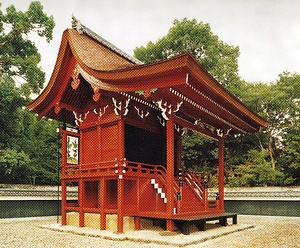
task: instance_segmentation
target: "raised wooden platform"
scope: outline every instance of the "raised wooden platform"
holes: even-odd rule
[[[196,225],[199,230],[201,231],[205,231],[206,229],[206,221],[217,220],[219,220],[220,225],[222,226],[226,226],[227,224],[227,220],[228,218],[232,218],[232,222],[233,224],[237,224],[237,214],[235,213],[220,213],[218,214],[213,214],[196,216],[186,217],[174,218],[172,219],[176,224],[178,228],[180,228],[183,234],[188,235],[190,234],[190,225]]]
[[[197,228],[201,231],[205,231],[206,229],[206,221],[217,220],[219,220],[220,225],[222,226],[226,226],[227,224],[227,220],[228,218],[232,218],[232,224],[237,224],[237,214],[235,213],[219,213],[215,214],[211,214],[195,216],[181,217],[176,217],[167,220],[169,220],[174,221],[175,224],[180,230],[183,234],[188,235],[190,234],[190,226],[195,224]],[[136,216],[135,217],[135,229],[139,231],[141,227],[140,222],[140,218],[142,217]],[[168,221],[166,220],[168,219],[160,218],[149,218],[153,220],[154,225],[159,225],[158,222],[160,220]]]

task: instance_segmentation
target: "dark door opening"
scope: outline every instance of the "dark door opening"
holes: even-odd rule
[[[151,164],[155,164],[166,165],[166,141],[164,133],[157,133],[146,130],[133,126],[129,125],[125,125],[125,153],[126,159],[130,161]]]

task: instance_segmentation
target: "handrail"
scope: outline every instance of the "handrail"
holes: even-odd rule
[[[151,174],[152,176],[155,175],[161,182],[166,189],[166,169],[164,166],[160,165],[154,165],[142,163],[127,161],[127,167],[128,167],[127,171],[129,171],[129,172],[135,169],[137,169],[138,170],[134,172],[139,172],[145,174]],[[174,179],[173,184],[173,191],[174,199],[176,199],[177,195],[178,190],[179,192],[179,187]]]
[[[178,184],[177,184],[175,180],[173,182],[173,191],[174,199],[177,199],[177,193],[180,189]],[[165,183],[166,184],[165,174],[164,176],[162,175],[158,175],[158,176],[160,180],[163,184],[163,185],[166,189]]]
[[[163,187],[166,188],[166,168],[161,165],[156,165],[130,161],[123,159],[125,160],[115,160],[107,161],[92,163],[79,164],[79,165],[68,164],[62,165],[62,176],[80,176],[84,174],[93,173],[97,173],[97,175],[101,174],[121,174],[125,175],[131,173],[137,174],[141,176],[145,176],[151,178],[155,177],[161,181]],[[175,200],[177,197],[177,193],[180,189],[176,181],[174,179],[173,184],[173,195]]]
[[[66,179],[74,177],[79,178],[83,176],[91,177],[98,176],[118,176],[119,179],[122,179],[124,175],[142,177],[146,179],[157,179],[160,184],[160,187],[167,191],[167,172],[165,167],[161,165],[156,165],[136,162],[123,159],[121,160],[113,160],[94,163],[88,163],[76,165],[68,164],[62,164],[62,177]],[[206,210],[213,207],[207,200],[207,190],[205,186],[203,173],[201,173],[189,170],[183,170],[182,173],[183,179],[187,184],[200,202],[204,205]],[[179,214],[181,210],[181,200],[182,188],[179,186],[180,182],[174,178],[171,190],[172,192],[172,199],[170,199],[173,203],[176,210]]]
[[[189,174],[195,186],[199,189],[201,193],[203,193],[205,189],[204,186],[204,180],[201,180],[200,182],[199,177],[196,177],[195,173],[192,171],[190,171]]]
[[[125,169],[127,172],[131,172],[145,174],[157,175],[159,174],[164,176],[166,173],[166,168],[161,165],[155,165],[143,163],[138,162],[128,161],[125,160],[122,162],[126,164]]]
[[[115,169],[116,165],[116,160],[110,160],[112,161],[99,162],[95,163],[77,164],[79,165],[70,164],[66,164],[61,166],[62,168],[62,176],[68,176],[76,174],[77,175],[81,175],[84,173],[88,172],[92,172],[96,171],[98,173],[113,173]]]
[[[200,172],[192,170],[183,170],[183,173],[187,173],[191,174],[196,178],[197,178],[198,181],[204,181],[204,173],[202,172]]]
[[[195,172],[187,170],[185,170],[184,173],[184,177],[188,184],[196,194],[199,200],[205,205],[206,197],[206,192],[204,186],[204,181],[202,182],[195,176]],[[199,174],[198,172],[197,174]]]
[[[77,164],[79,165],[69,164],[61,164],[62,170],[62,176],[69,176],[73,174],[81,174],[87,172],[115,172],[116,174],[120,172],[126,173],[129,172],[134,173],[138,173],[141,175],[160,175],[165,177],[166,173],[166,168],[161,165],[155,165],[137,162],[134,162],[126,160],[112,160],[106,161],[93,163]]]

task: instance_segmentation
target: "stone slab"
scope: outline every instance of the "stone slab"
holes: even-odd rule
[[[230,224],[226,227],[220,226],[218,224],[210,223],[206,231],[199,231],[195,228],[191,228],[191,235],[185,235],[177,231],[173,232],[169,232],[165,231],[159,227],[156,230],[156,227],[150,227],[146,229],[135,231],[129,231],[119,234],[114,231],[110,230],[98,230],[86,227],[64,226],[57,224],[52,224],[40,226],[42,228],[60,232],[70,233],[87,236],[96,237],[104,239],[119,241],[126,241],[126,240],[138,243],[149,243],[182,247],[193,244],[199,243],[233,233],[242,231],[254,227],[253,225],[239,224],[234,225]]]

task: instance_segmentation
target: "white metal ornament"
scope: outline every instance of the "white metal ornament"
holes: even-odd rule
[[[82,114],[79,114],[74,111],[73,112],[75,118],[75,122],[76,126],[80,126],[78,125],[83,122],[87,117],[87,116],[89,113],[89,111],[86,112]]]
[[[110,105],[106,105],[106,106],[99,108],[98,112],[96,108],[93,110],[94,113],[100,117],[101,117],[105,114],[106,110],[109,106]]]
[[[136,109],[137,113],[140,117],[142,119],[143,119],[148,116],[149,116],[149,112],[147,111],[142,110],[138,108],[135,106],[133,107]]]
[[[119,116],[120,115],[126,116],[127,115],[129,110],[128,109],[129,104],[130,100],[129,98],[124,102],[121,101],[117,102],[117,101],[113,96],[112,99],[114,106],[114,110],[115,114]]]
[[[168,102],[167,101],[163,102],[162,98],[161,100],[157,101],[157,104],[159,108],[162,112],[162,115],[165,120],[169,120],[169,119],[168,115],[172,115],[170,114],[178,112],[180,108],[183,103],[183,101],[177,103],[175,109],[172,104],[168,104]]]

